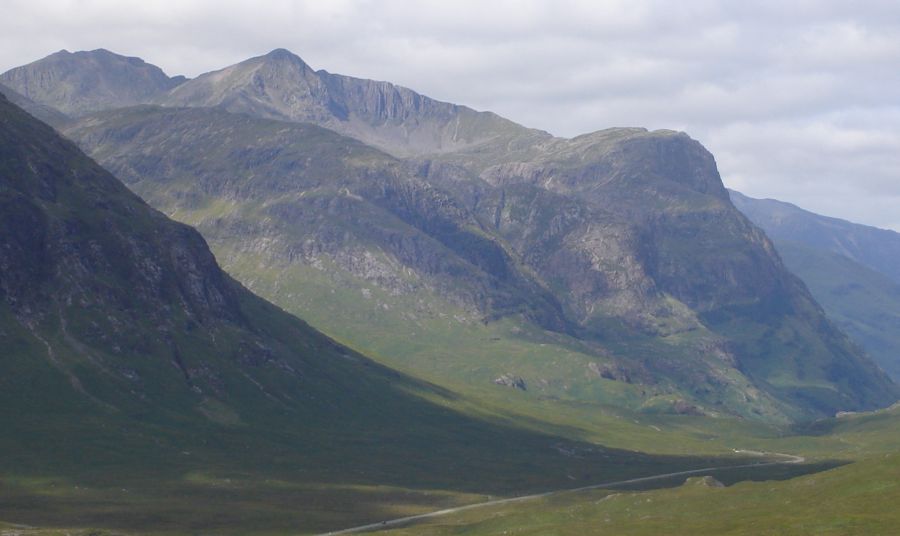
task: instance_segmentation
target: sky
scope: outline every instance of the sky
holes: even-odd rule
[[[597,0],[441,1],[419,0],[285,0],[242,2],[223,0],[132,1],[115,0],[4,0],[0,31],[0,72],[63,49],[71,51],[104,48],[158,65],[169,74],[195,76],[281,47],[291,50],[316,69],[397,83],[438,99],[493,111],[522,124],[567,137],[614,126],[680,129],[703,143],[714,154],[725,184],[748,195],[788,201],[815,212],[900,231],[900,1],[831,0],[809,1]]]

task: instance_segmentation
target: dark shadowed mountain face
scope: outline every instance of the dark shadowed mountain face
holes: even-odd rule
[[[50,106],[67,115],[75,116],[94,111],[143,103],[183,82],[185,77],[168,77],[161,69],[138,58],[122,56],[102,49],[91,51],[82,51],[73,53],[63,50],[30,64],[12,69],[0,75],[0,82],[38,104]]]
[[[775,244],[786,265],[805,282],[816,299],[825,309],[829,316],[861,346],[886,371],[896,380],[900,378],[900,285],[895,278],[900,261],[900,234],[818,215],[780,201],[752,199],[731,190],[731,196],[738,208],[774,238]]]
[[[169,106],[116,109],[85,116],[65,132],[156,207],[201,229],[230,273],[280,305],[313,321],[319,327],[425,377],[482,386],[504,377],[521,378],[532,394],[622,404],[644,410],[718,414],[722,412],[779,420],[890,404],[897,388],[829,323],[804,286],[785,269],[766,236],[734,208],[721,182],[712,155],[683,133],[616,128],[563,140],[489,114],[435,101],[394,85],[316,72],[288,51],[276,51],[200,77],[146,99]]]

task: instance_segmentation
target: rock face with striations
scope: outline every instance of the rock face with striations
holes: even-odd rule
[[[389,316],[401,322],[385,327],[393,338],[406,338],[403,321],[425,331],[434,340],[472,316],[488,324],[501,320],[515,326],[505,335],[535,349],[522,368],[485,359],[484,384],[508,371],[528,382],[529,390],[556,396],[607,396],[607,391],[628,393],[620,398],[649,411],[727,412],[778,420],[825,415],[841,409],[878,407],[894,401],[897,388],[827,320],[802,283],[786,270],[768,238],[734,208],[720,180],[713,156],[682,132],[611,129],[568,139],[554,138],[493,116],[438,102],[391,85],[314,72],[297,57],[279,50],[182,84],[156,101],[189,109],[143,107],[94,113],[67,127],[66,133],[155,206],[199,227],[230,269],[289,309],[312,314],[329,302],[315,282],[330,279],[331,290],[363,297],[340,302],[372,319]],[[433,351],[452,352],[462,341],[455,335],[441,346],[385,346],[420,367]],[[540,352],[541,340],[552,340],[557,351],[578,353],[570,367]],[[633,382],[612,380],[590,371],[593,362]],[[353,140],[297,121],[309,121],[357,139]],[[337,314],[319,325],[344,325]],[[422,315],[443,320],[422,324]],[[389,149],[393,157],[363,144]]]
[[[53,126],[60,126],[68,122],[70,118],[55,108],[37,103],[4,85],[0,83],[0,94],[2,94],[12,103],[21,108],[33,116],[44,122]]]
[[[70,116],[76,116],[99,110],[133,105],[146,102],[161,93],[165,92],[185,81],[184,77],[169,77],[161,69],[138,58],[122,56],[103,49],[73,53],[63,50],[30,64],[12,69],[0,75],[0,82],[36,103],[52,107]]]
[[[478,112],[466,107],[434,100],[410,90],[390,83],[355,78],[314,70],[299,57],[284,49],[277,49],[263,56],[253,58],[227,68],[202,75],[175,89],[156,101],[167,106],[220,107],[230,111],[253,114],[262,117],[314,123],[354,137],[399,156],[429,152],[444,152],[515,134],[541,137],[547,134],[527,129],[489,112]]]

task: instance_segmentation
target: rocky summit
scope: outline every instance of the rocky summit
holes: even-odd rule
[[[0,75],[0,82],[38,104],[49,106],[65,114],[75,116],[113,106],[126,106],[141,103],[184,82],[185,78],[180,76],[170,77],[156,66],[148,64],[139,58],[122,56],[103,49],[71,53],[65,49],[31,64],[12,69]]]
[[[202,231],[227,270],[255,290],[334,336],[375,352],[394,367],[437,381],[499,389],[493,380],[505,376],[521,379],[528,395],[625,405],[640,411],[742,416],[779,421],[818,417],[839,411],[885,406],[897,398],[897,387],[830,322],[804,285],[783,264],[769,238],[734,207],[720,179],[712,154],[684,133],[617,128],[565,139],[517,125],[495,115],[433,100],[404,88],[316,71],[288,51],[278,50],[152,94],[141,107],[123,108],[116,101],[64,128],[64,132],[156,207]]]
[[[507,138],[511,134],[541,137],[547,134],[527,129],[489,112],[477,112],[467,107],[437,101],[395,84],[333,74],[323,70],[314,70],[299,57],[284,49],[277,49],[269,53],[220,70],[202,75],[158,98],[156,102],[169,106],[217,107],[261,117],[315,123],[355,138],[399,156],[435,152],[447,152],[474,145],[490,140]]]

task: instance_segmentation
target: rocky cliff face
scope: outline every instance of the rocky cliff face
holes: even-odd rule
[[[845,406],[873,406],[892,401],[894,386],[831,326],[802,284],[785,269],[766,236],[731,206],[710,153],[682,133],[616,129],[569,140],[542,140],[522,154],[499,154],[494,165],[475,165],[465,151],[401,161],[325,130],[208,110],[147,108],[92,115],[66,131],[154,204],[173,214],[181,213],[234,259],[263,254],[287,270],[333,266],[360,282],[401,297],[435,294],[444,302],[490,321],[509,316],[606,347],[600,354],[647,385],[666,383],[647,397],[680,392],[681,406],[714,412],[744,404],[764,414],[828,413]],[[804,384],[812,379],[837,386],[837,397]],[[775,380],[784,374],[806,380],[783,386]],[[635,351],[637,341],[650,341],[651,350]],[[445,306],[431,304],[431,314],[442,314]],[[745,391],[753,396],[735,403]]]
[[[285,307],[309,316],[333,306],[332,297],[375,327],[375,318],[393,318],[357,343],[377,338],[405,340],[415,332],[429,333],[434,346],[391,343],[380,349],[410,364],[428,363],[430,352],[450,352],[467,364],[459,381],[490,381],[506,373],[524,379],[531,393],[622,402],[642,409],[734,413],[784,419],[887,404],[896,396],[896,387],[833,327],[802,284],[787,271],[766,236],[733,208],[711,154],[683,133],[616,128],[568,139],[555,138],[487,114],[436,101],[386,83],[354,79],[314,70],[288,51],[276,51],[200,77],[150,99],[166,105],[108,111],[86,116],[65,131],[156,207],[198,226],[233,271]],[[481,350],[461,339],[473,317],[487,324],[502,320],[515,326],[498,340],[516,340],[535,352],[521,367],[533,376],[483,357],[483,370],[470,367]],[[319,324],[353,338],[353,326],[337,308]],[[540,353],[544,340],[553,340],[555,351],[579,353],[564,368]],[[591,366],[623,371],[633,382],[618,382],[592,372]],[[438,344],[439,333],[455,334]]]
[[[433,158],[445,165],[425,164],[428,169],[451,170],[447,179],[438,170],[430,179],[460,193],[484,221],[492,221],[495,229],[542,279],[557,290],[556,294],[579,327],[601,340],[616,337],[626,325],[635,332],[665,337],[707,329],[716,335],[700,341],[696,351],[715,353],[776,396],[829,411],[828,406],[843,404],[807,382],[814,376],[876,404],[882,404],[855,387],[868,380],[843,380],[843,375],[858,372],[882,386],[885,400],[893,396],[884,376],[828,321],[802,282],[788,272],[767,236],[733,207],[720,179],[712,156],[697,142],[678,132],[615,129],[534,146],[532,152],[501,156],[492,167],[461,153]],[[467,169],[481,181],[477,196],[460,185],[456,165]],[[786,371],[799,380],[785,388],[775,379]],[[765,340],[777,335],[778,343]]]
[[[185,77],[171,78],[156,66],[148,64],[139,58],[122,56],[102,49],[91,51],[81,51],[73,53],[63,50],[30,64],[12,69],[0,75],[0,82],[11,88],[36,103],[52,107],[65,114],[75,116],[94,111],[143,103],[183,82]]]
[[[515,136],[547,136],[542,133],[524,128],[489,112],[478,112],[466,107],[433,100],[408,89],[385,82],[360,79],[314,70],[295,55],[283,49],[277,49],[266,55],[250,59],[222,70],[204,74],[177,88],[155,101],[168,106],[220,107],[233,112],[249,113],[262,117],[314,123],[351,136],[399,156],[424,153],[450,151],[496,138]]]

